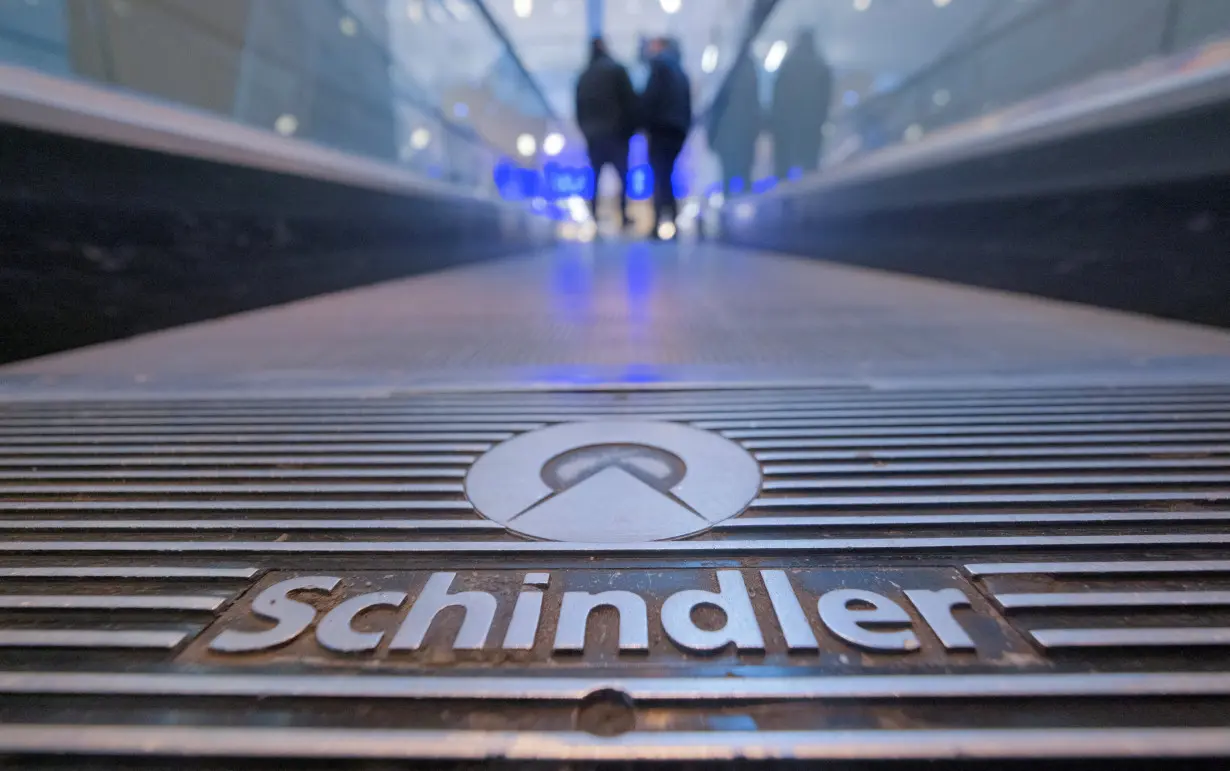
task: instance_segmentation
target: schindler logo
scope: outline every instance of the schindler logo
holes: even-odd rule
[[[516,533],[536,539],[571,542],[643,542],[677,538],[695,534],[742,513],[757,496],[761,481],[759,464],[738,445],[712,433],[673,423],[627,421],[565,424],[521,435],[492,449],[474,464],[466,480],[466,491],[477,512]]]
[[[790,656],[795,663],[819,656],[873,654],[916,657],[920,663],[950,664],[953,655],[981,665],[1015,652],[1017,665],[1029,650],[954,570],[943,568],[900,568],[872,572],[841,569],[728,569],[493,571],[324,575],[271,574],[188,653],[220,662],[264,664],[281,656],[295,663],[362,654],[396,665],[446,662],[507,663],[554,660],[570,653],[589,661],[649,654],[656,660],[722,653]]]

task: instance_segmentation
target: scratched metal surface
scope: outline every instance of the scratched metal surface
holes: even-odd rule
[[[1230,651],[1230,387],[1153,385],[1134,387],[943,389],[770,388],[689,390],[431,392],[367,398],[15,401],[0,407],[0,748],[21,757],[74,753],[103,765],[141,756],[450,760],[726,760],[749,755],[803,760],[848,759],[1219,757],[1229,753]],[[686,539],[634,544],[528,541],[475,511],[464,492],[468,469],[488,448],[561,422],[632,419],[688,424],[731,440],[761,464],[761,491],[748,510]],[[675,592],[716,591],[720,573],[739,575],[761,643],[702,650],[666,602]],[[425,629],[420,649],[397,642],[410,603],[440,571],[452,573],[451,590],[488,593],[495,608],[484,643],[460,648],[457,613]],[[214,644],[225,632],[265,633],[274,625],[252,614],[261,594],[287,580],[332,581],[330,589],[294,596],[310,605],[310,625],[286,639],[235,652]],[[595,611],[570,649],[566,592],[635,594],[646,603],[644,639],[608,608]],[[510,641],[517,592],[542,590],[541,624],[521,648]],[[824,597],[852,589],[889,615],[852,628]],[[370,645],[328,621],[331,611],[374,592],[390,604],[351,617],[349,632],[376,637]],[[698,629],[721,628],[724,616],[700,608],[692,618]],[[936,596],[961,599],[946,610],[923,604]],[[778,604],[792,594],[800,614]]]

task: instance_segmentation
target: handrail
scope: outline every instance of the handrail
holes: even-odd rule
[[[994,28],[984,35],[968,39],[950,48],[926,65],[912,73],[890,90],[877,94],[862,102],[857,109],[849,111],[850,116],[866,112],[878,105],[900,95],[938,71],[958,60],[999,41],[1009,34],[1042,18],[1060,6],[1069,6],[1072,0],[1047,0],[1049,1],[1028,9],[1012,20]]]
[[[544,108],[546,117],[552,122],[559,123],[561,119],[547,98],[536,78],[531,74],[520,57],[503,27],[491,13],[484,0],[471,0],[487,24],[504,45],[510,59],[529,84],[531,89]]]
[[[753,42],[781,0],[757,0],[749,13],[748,23],[746,27],[746,33],[741,40],[733,61],[737,64],[729,68],[722,82],[707,105],[694,117],[693,128],[704,126],[718,103],[726,94],[738,63],[746,56]]]
[[[445,113],[438,103],[426,102],[416,98],[406,98],[406,102],[430,114],[439,121],[444,129],[476,144],[480,144],[497,153],[502,152],[500,148],[490,144],[472,127],[458,124]],[[372,42],[380,53],[386,64],[397,67],[399,71],[407,75],[410,79],[418,81],[411,70],[400,60],[389,52],[388,48],[381,45],[378,39],[362,18],[357,18],[358,27],[365,37]],[[350,11],[346,6],[344,0],[332,0],[333,5],[341,12],[350,15]],[[395,96],[405,93],[396,89]]]
[[[58,77],[20,66],[0,64],[0,123],[201,160],[332,182],[362,189],[406,195],[422,194],[469,200],[496,201],[490,196],[412,173],[397,166],[340,149],[281,135],[232,121],[221,115],[82,80]]]
[[[7,39],[17,44],[35,48],[48,53],[60,53],[64,52],[64,47],[42,37],[19,30],[4,28],[0,28],[0,39]]]

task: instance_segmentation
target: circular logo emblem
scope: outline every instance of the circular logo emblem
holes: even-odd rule
[[[604,543],[666,540],[695,534],[742,513],[758,494],[761,481],[759,465],[742,447],[715,434],[678,424],[628,421],[565,424],[527,433],[499,445],[480,457],[467,475],[466,488],[469,499],[482,515],[524,536],[551,541]]]

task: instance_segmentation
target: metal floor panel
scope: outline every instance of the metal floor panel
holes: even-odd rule
[[[552,252],[398,281],[0,368],[0,392],[80,384],[182,388],[244,383],[255,389],[374,385],[423,386],[695,382],[715,383],[809,381],[836,384],[919,380],[967,383],[995,378],[1220,381],[1230,372],[1230,332],[788,257],[703,245],[662,246],[608,244],[593,246],[563,246]]]
[[[364,289],[9,367],[0,386],[0,765],[85,768],[316,768],[385,761],[439,768],[497,760],[583,768],[606,762],[845,761],[1127,761],[1230,758],[1230,333],[774,256],[708,247],[606,246],[560,251]]]
[[[446,391],[355,397],[13,401],[0,405],[0,756],[66,755],[126,769],[138,758],[304,761],[411,760],[428,764],[495,759],[583,764],[605,761],[1064,759],[1216,758],[1230,755],[1230,559],[1230,434],[1218,440],[1218,419],[1230,411],[1230,385],[1132,387],[873,389],[814,387],[783,388]],[[668,498],[702,517],[672,530]],[[618,468],[644,484],[612,488],[597,479]],[[526,524],[541,504],[554,519]]]

